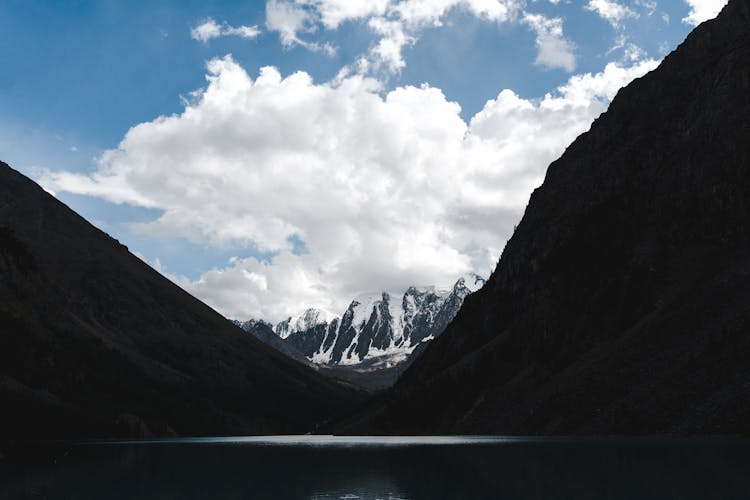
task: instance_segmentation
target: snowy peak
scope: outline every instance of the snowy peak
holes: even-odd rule
[[[356,365],[378,361],[384,365],[391,365],[405,360],[417,346],[440,335],[459,310],[466,296],[480,288],[485,280],[472,272],[459,278],[450,289],[440,289],[433,287],[409,287],[403,294],[395,297],[389,293],[362,294],[355,297],[340,317],[322,309],[309,308],[302,315],[290,317],[276,325],[274,329],[277,336],[291,344],[314,363],[333,365]]]
[[[433,287],[425,289],[418,289],[414,287],[410,287],[403,296],[401,322],[404,340],[407,344],[416,345],[429,335],[432,329],[436,316],[442,307],[449,292],[438,291]]]
[[[243,322],[235,320],[232,320],[232,324],[233,323],[241,328],[246,331],[250,331],[257,326],[263,325],[273,330],[271,323],[265,321],[261,319],[261,320],[250,319]]]
[[[311,308],[307,308],[302,315],[290,317],[283,321],[278,323],[274,329],[277,335],[285,339],[295,333],[309,330],[321,325],[327,325],[339,317],[323,309]]]

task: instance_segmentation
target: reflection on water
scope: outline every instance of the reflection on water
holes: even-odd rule
[[[50,447],[32,447],[0,461],[0,498],[101,499],[460,499],[667,499],[746,498],[750,490],[750,441],[737,439],[580,439],[451,437],[429,438],[350,438],[318,436],[296,436],[268,438],[217,438],[100,444],[89,443]]]

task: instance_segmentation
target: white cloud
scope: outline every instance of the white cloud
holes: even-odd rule
[[[309,0],[305,3],[312,4],[319,15],[320,21],[326,29],[335,29],[344,22],[354,20],[365,19],[374,16],[383,16],[391,0]]]
[[[271,31],[278,32],[282,45],[287,48],[298,45],[315,52],[322,52],[332,56],[336,51],[335,46],[328,42],[322,43],[305,40],[299,37],[299,32],[312,32],[316,30],[315,22],[316,18],[315,12],[287,0],[269,0],[266,5],[266,27]]]
[[[654,14],[658,5],[656,0],[637,0],[634,2],[645,10],[647,15],[650,16]]]
[[[519,8],[520,2],[512,0],[404,0],[399,2],[393,0],[391,10],[398,18],[411,25],[440,25],[443,17],[453,8],[462,8],[481,18],[492,21],[501,22],[507,21],[513,12]]]
[[[646,51],[630,41],[625,33],[620,32],[617,36],[613,46],[605,53],[608,55],[620,50],[622,55],[621,60],[630,63],[642,60],[646,58]]]
[[[479,17],[492,21],[499,22],[503,22],[507,21],[519,10],[522,3],[514,0],[469,0],[466,2],[470,11]]]
[[[299,42],[298,36],[298,32],[308,30],[312,19],[310,14],[303,8],[296,5],[292,2],[281,0],[269,0],[266,5],[266,25],[269,30],[278,32],[283,46],[290,47]]]
[[[548,68],[561,68],[571,73],[575,68],[576,62],[572,43],[564,38],[563,33],[563,26],[562,19],[558,18],[547,18],[542,15],[525,13],[523,20],[536,32],[536,42],[538,50],[535,64]]]
[[[682,21],[691,25],[697,25],[705,21],[716,17],[721,10],[726,4],[728,0],[685,0],[690,8],[689,14]]]
[[[154,222],[137,226],[138,231],[183,236],[204,245],[243,245],[277,253],[268,263],[251,258],[232,259],[223,269],[212,269],[195,281],[177,277],[175,281],[228,316],[237,318],[258,317],[276,320],[310,305],[341,312],[353,295],[365,290],[398,290],[412,284],[450,285],[455,277],[471,269],[487,276],[534,188],[542,181],[547,165],[602,112],[619,87],[656,66],[651,60],[625,68],[610,63],[601,73],[574,76],[557,91],[538,100],[527,100],[505,89],[467,123],[460,117],[460,107],[434,87],[400,87],[381,95],[378,81],[358,75],[344,76],[330,83],[316,83],[303,71],[283,77],[275,68],[265,67],[254,80],[229,56],[208,62],[208,88],[180,114],[164,116],[131,128],[118,147],[102,155],[97,171],[90,175],[50,171],[39,180],[48,189],[98,196],[107,200],[163,209],[164,214]],[[303,240],[308,251],[303,256],[293,253],[292,235]]]
[[[406,64],[403,58],[402,53],[404,47],[415,42],[415,38],[406,34],[404,26],[402,23],[395,21],[389,21],[383,18],[378,17],[370,19],[368,24],[372,31],[381,36],[380,40],[373,46],[370,52],[374,59],[375,65],[384,65],[392,72],[396,72],[403,68]]]
[[[611,24],[614,28],[619,28],[624,20],[628,18],[638,18],[639,14],[628,7],[618,3],[614,0],[589,0],[586,6],[586,9],[596,13]]]
[[[224,31],[224,35],[229,35],[238,36],[245,39],[253,39],[260,35],[260,30],[256,25],[252,26],[226,27]]]
[[[633,62],[641,60],[645,58],[646,54],[645,50],[638,46],[634,44],[629,42],[623,48],[623,57],[625,61]]]
[[[629,33],[627,33],[623,23],[627,18],[636,19],[640,17],[639,13],[626,6],[621,4],[614,0],[589,0],[586,6],[587,10],[597,13],[600,17],[608,22],[616,31],[616,35],[613,46],[605,53],[608,57],[613,51],[622,50],[622,60],[632,62],[645,58],[645,51],[629,40]],[[644,0],[636,0],[636,4],[646,9],[647,15],[651,15],[657,4]]]
[[[260,35],[260,29],[256,26],[244,26],[232,27],[226,23],[222,24],[218,24],[213,18],[208,18],[199,25],[191,29],[191,38],[206,43],[212,39],[224,36],[238,36],[245,39],[253,39]]]
[[[220,37],[222,33],[222,27],[211,18],[209,18],[191,30],[191,38],[204,42],[206,42],[214,38]]]
[[[484,20],[500,23],[508,21],[518,12],[521,3],[516,0],[405,0],[399,1],[391,0],[384,16],[369,19],[369,27],[381,37],[371,50],[368,56],[370,63],[367,67],[376,68],[385,66],[392,72],[402,69],[405,65],[402,53],[404,47],[415,42],[420,32],[425,28],[442,26],[443,18],[453,9],[463,9]]]
[[[379,37],[367,53],[358,60],[355,69],[371,71],[383,68],[395,73],[406,65],[402,54],[404,47],[415,42],[420,32],[427,27],[441,26],[443,17],[450,11],[457,8],[463,9],[482,19],[500,23],[511,19],[519,12],[523,2],[519,0],[268,0],[266,4],[266,24],[269,30],[278,32],[283,45],[289,47],[300,45],[312,50],[323,50],[330,52],[333,46],[309,41],[300,37],[300,33],[311,33],[320,29],[337,29],[343,22],[352,21],[364,22]]]

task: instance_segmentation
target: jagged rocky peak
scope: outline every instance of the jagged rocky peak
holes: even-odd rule
[[[233,323],[241,328],[246,331],[250,331],[257,326],[262,325],[273,329],[272,324],[264,320],[260,319],[257,320],[252,318],[246,321],[232,320],[232,324]]]
[[[386,292],[357,295],[340,317],[322,309],[309,308],[302,315],[290,317],[276,325],[274,329],[276,335],[304,354],[307,359],[315,363],[333,365],[357,365],[367,361],[379,360],[381,365],[390,365],[405,360],[419,344],[433,339],[441,333],[459,310],[465,297],[482,286],[485,280],[473,272],[458,279],[452,288],[441,289],[434,287],[409,287],[404,293],[396,295]]]
[[[339,317],[323,309],[315,308],[308,308],[300,316],[292,316],[277,324],[273,331],[282,338],[286,338],[295,333],[312,329],[320,325],[327,325]]]

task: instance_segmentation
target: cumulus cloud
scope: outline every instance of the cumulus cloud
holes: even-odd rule
[[[586,6],[586,9],[596,13],[601,17],[610,23],[613,27],[617,28],[621,26],[622,21],[628,18],[638,18],[639,14],[630,8],[618,3],[614,0],[589,0]]]
[[[721,10],[726,4],[728,0],[685,0],[690,8],[689,14],[682,21],[693,26],[697,25],[705,21],[716,17]]]
[[[181,285],[231,318],[261,317],[276,321],[309,305],[342,312],[353,295],[363,291],[402,290],[410,284],[449,286],[456,277],[467,271],[489,274],[533,190],[542,180],[548,164],[601,113],[621,86],[656,66],[652,60],[626,67],[610,64],[600,73],[574,76],[554,92],[534,101],[504,89],[467,123],[461,118],[459,105],[446,99],[441,90],[427,85],[398,87],[383,95],[379,82],[358,74],[318,84],[304,71],[282,76],[276,68],[264,67],[254,79],[230,56],[209,61],[206,89],[179,114],[163,116],[131,128],[116,149],[105,152],[95,173],[49,172],[39,180],[48,189],[96,196],[115,202],[163,209],[158,220],[135,227],[137,231],[181,236],[205,245],[245,246],[274,254],[264,261],[242,255],[194,280],[173,277]],[[294,240],[303,240],[307,252],[295,252]]]
[[[224,36],[238,36],[245,39],[252,39],[256,38],[261,34],[260,29],[256,26],[241,26],[235,27],[231,26],[226,23],[220,24],[211,18],[208,18],[199,25],[191,29],[191,38],[206,43],[212,39]]]
[[[536,32],[536,43],[538,51],[535,64],[548,68],[560,68],[570,72],[574,71],[576,63],[575,56],[573,52],[573,43],[563,37],[563,26],[562,19],[558,18],[547,18],[542,15],[528,13],[524,15],[524,21]]]

